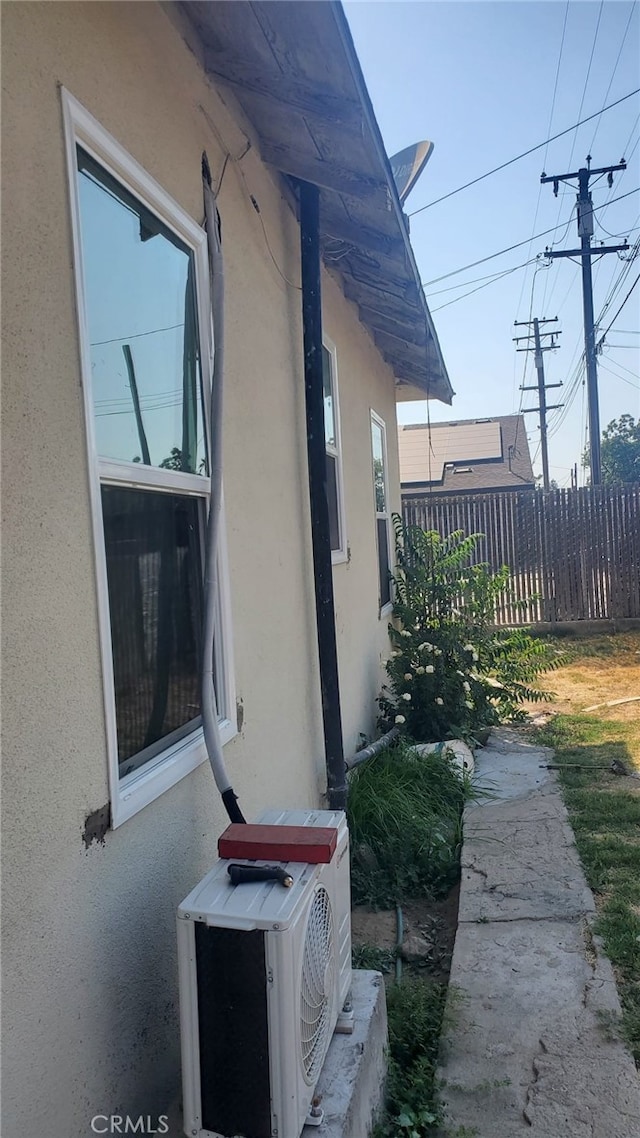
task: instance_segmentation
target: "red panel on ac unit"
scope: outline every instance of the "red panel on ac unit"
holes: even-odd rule
[[[317,864],[330,862],[337,843],[337,830],[329,827],[319,827],[231,823],[218,840],[218,853],[221,858],[245,859],[262,861],[303,862]]]

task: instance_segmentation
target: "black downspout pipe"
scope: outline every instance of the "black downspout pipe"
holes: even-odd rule
[[[319,232],[319,187],[300,181],[301,275],[308,464],[317,629],[329,808],[345,810],[347,791],[342,732],[335,621],[325,447],[322,354],[321,266]]]

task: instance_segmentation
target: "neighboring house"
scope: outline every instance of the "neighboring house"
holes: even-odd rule
[[[524,419],[521,414],[432,424],[413,424],[398,427],[399,455],[402,497],[422,496],[426,493],[449,496],[514,490],[533,489],[535,484]]]
[[[201,169],[205,150],[218,196],[226,283],[223,528],[215,651],[218,708],[225,758],[247,818],[268,806],[317,806],[324,801],[329,732],[348,756],[375,727],[375,704],[388,647],[390,514],[400,506],[395,400],[397,388],[451,402],[451,388],[424,299],[395,188],[341,8],[334,3],[96,3],[3,5],[3,347],[4,555],[3,812],[3,1133],[88,1138],[94,1116],[156,1114],[177,1092],[179,1077],[175,907],[211,865],[226,820],[204,752],[199,694],[203,531],[211,487],[206,423],[211,321]],[[322,709],[318,629],[337,652],[340,698]],[[321,247],[322,322],[318,290],[301,276],[301,225],[308,263]],[[321,415],[320,432],[306,428],[305,379]],[[325,470],[310,492],[307,450],[319,453]],[[319,186],[319,225],[312,220]]]

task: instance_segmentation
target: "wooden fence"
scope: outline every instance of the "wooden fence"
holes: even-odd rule
[[[475,560],[489,563],[493,570],[507,564],[512,572],[513,599],[526,602],[523,608],[507,601],[497,615],[498,623],[507,624],[608,619],[640,618],[640,484],[617,487],[591,487],[547,491],[521,491],[474,495],[442,496],[435,494],[403,499],[404,522],[447,535],[456,530],[485,535],[478,544]]]

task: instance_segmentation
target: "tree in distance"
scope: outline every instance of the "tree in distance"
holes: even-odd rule
[[[617,420],[612,420],[602,433],[601,454],[602,480],[603,485],[616,485],[625,483],[640,482],[640,418],[636,422],[630,414],[624,414]],[[585,450],[582,460],[582,465],[587,468],[590,466],[589,451]]]

